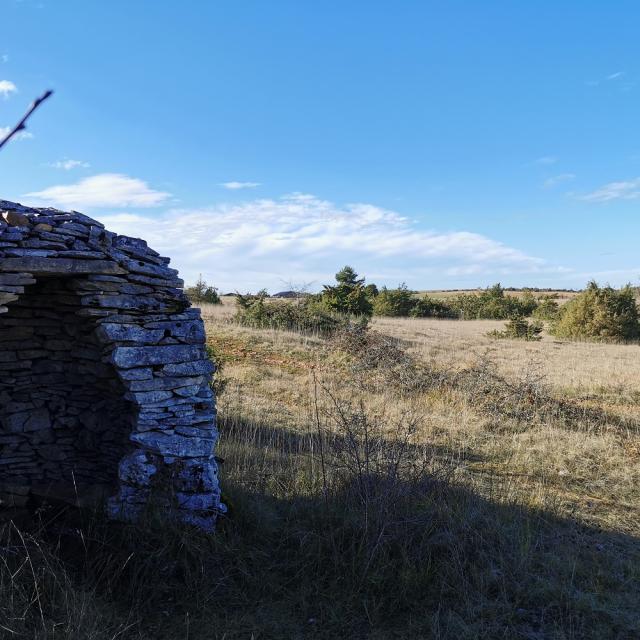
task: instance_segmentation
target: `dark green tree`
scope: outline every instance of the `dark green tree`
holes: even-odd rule
[[[529,316],[537,306],[537,301],[530,290],[524,290],[520,297],[505,294],[505,290],[499,282],[476,293],[458,295],[447,300],[447,304],[458,313],[461,318],[466,319],[508,319],[516,315]]]
[[[536,320],[529,322],[526,318],[521,315],[513,315],[505,325],[505,329],[502,331],[493,330],[486,335],[495,338],[502,338],[519,339],[529,341],[539,341],[544,328],[543,324],[540,320]]]
[[[536,319],[551,321],[556,319],[559,312],[559,305],[557,301],[557,294],[546,294],[538,298],[538,303],[533,315]]]
[[[601,287],[592,280],[585,290],[560,308],[551,330],[555,336],[577,339],[615,340],[634,340],[640,338],[640,323],[634,288],[628,285],[619,290],[609,286]]]
[[[203,279],[201,274],[195,285],[186,289],[185,293],[191,302],[198,303],[221,304],[221,300],[219,296],[218,291],[215,287],[208,285]]]
[[[321,297],[323,303],[332,310],[341,313],[356,315],[364,315],[368,316],[372,314],[372,304],[366,290],[364,278],[359,278],[355,270],[351,267],[347,265],[340,270],[335,276],[337,285],[324,285]]]
[[[459,311],[450,305],[446,301],[430,298],[426,293],[422,298],[416,299],[409,315],[413,317],[457,318],[460,317]]]
[[[382,288],[373,303],[373,310],[376,315],[396,317],[404,317],[408,316],[417,301],[413,298],[412,293],[407,287],[404,282],[395,289]]]
[[[372,300],[372,301],[379,295],[379,291],[377,285],[373,283],[369,284],[365,286],[365,291],[370,300]]]

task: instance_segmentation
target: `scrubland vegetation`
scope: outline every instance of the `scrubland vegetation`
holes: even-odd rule
[[[365,324],[372,316],[387,317],[443,318],[466,320],[508,319],[503,331],[493,330],[491,336],[495,338],[518,338],[528,340],[538,340],[546,320],[549,333],[562,338],[584,340],[631,341],[640,337],[640,320],[636,303],[636,291],[630,284],[619,290],[592,282],[585,289],[560,305],[557,294],[544,293],[539,295],[528,289],[521,290],[518,295],[511,295],[498,283],[483,290],[463,293],[437,298],[428,295],[418,296],[402,283],[395,290],[366,283],[351,267],[346,266],[336,274],[336,285],[325,285],[321,293],[314,295],[294,295],[295,305],[284,299],[271,300],[265,290],[253,295],[237,295],[238,308],[235,318],[238,323],[256,328],[270,328],[321,334],[326,336],[356,320]],[[191,296],[194,301],[207,302],[201,297]],[[201,288],[206,288],[206,283],[199,282]]]
[[[185,292],[189,299],[195,304],[200,304],[204,303],[209,304],[221,304],[221,300],[217,288],[214,287],[206,283],[200,275],[196,283],[192,286],[187,288]]]
[[[535,341],[495,340],[486,334],[504,329],[503,321],[375,317],[367,324],[323,309],[327,325],[310,325],[296,315],[310,303],[270,301],[259,295],[203,307],[210,349],[220,366],[215,382],[219,395],[221,478],[229,510],[214,536],[170,526],[152,511],[140,525],[107,524],[99,515],[41,508],[34,523],[4,526],[0,575],[0,634],[29,638],[515,638],[532,639],[637,638],[640,627],[640,362],[637,345],[558,340],[545,332]]]
[[[568,303],[559,311],[554,319],[553,332],[556,336],[576,339],[623,340],[634,340],[640,336],[640,325],[634,290],[629,285],[618,291],[610,287],[600,287],[594,282],[590,282],[586,290],[580,295]]]

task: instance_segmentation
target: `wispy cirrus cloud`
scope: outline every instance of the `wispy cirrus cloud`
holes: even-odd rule
[[[473,284],[512,273],[537,273],[552,268],[539,259],[483,235],[467,231],[441,231],[421,229],[418,224],[393,211],[363,203],[340,205],[307,194],[293,193],[277,199],[258,199],[238,204],[221,204],[201,209],[170,210],[160,215],[123,213],[104,216],[100,219],[111,229],[123,234],[144,237],[154,249],[169,255],[187,282],[194,282],[200,273],[207,280],[226,289],[256,289],[265,286],[281,287],[282,281],[326,282],[342,264],[352,264],[370,280],[394,286],[403,281],[423,286],[435,280],[473,278]]]
[[[261,186],[261,183],[255,182],[230,181],[228,182],[220,183],[219,187],[221,186],[229,190],[252,189]]]
[[[18,91],[16,85],[12,82],[8,80],[0,80],[0,96],[6,99],[7,98]]]
[[[587,86],[595,87],[601,85],[611,82],[621,80],[627,76],[626,71],[616,71],[598,79],[585,81]],[[622,86],[622,90],[627,90],[634,85],[627,83]]]
[[[594,202],[606,202],[616,200],[634,200],[640,198],[640,177],[625,181],[611,182],[592,192],[578,197],[582,200]]]
[[[569,173],[563,173],[549,178],[544,181],[543,186],[546,190],[554,187],[560,184],[568,182],[575,179],[575,174]]]
[[[7,63],[9,60],[9,55],[7,54],[4,54],[0,55],[0,62],[5,63]]]
[[[72,184],[53,186],[40,191],[25,194],[35,204],[57,205],[62,207],[83,208],[90,208],[113,207],[117,208],[130,207],[139,207],[143,208],[157,206],[165,202],[171,197],[170,193],[154,190],[145,181],[120,174],[113,174],[107,173],[89,177]]]
[[[87,162],[78,160],[68,159],[64,159],[49,164],[49,166],[53,168],[60,169],[68,171],[77,168],[89,168],[91,165]]]

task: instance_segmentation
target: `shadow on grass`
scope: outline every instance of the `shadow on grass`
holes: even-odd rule
[[[275,427],[253,420],[245,422],[236,418],[227,419],[223,416],[218,419],[220,431],[223,435],[222,447],[250,446],[253,450],[252,455],[256,452],[263,454],[270,451],[286,456],[285,461],[290,456],[319,456],[322,447],[329,447],[335,450],[346,450],[353,444],[350,438],[343,434],[312,431],[295,431],[282,427]],[[432,460],[440,461],[444,466],[460,462],[480,462],[485,459],[476,452],[461,449],[454,452],[447,447],[431,443],[419,444],[403,443],[404,453],[408,458],[416,459],[428,457]],[[399,445],[389,440],[381,439],[378,445],[389,450]]]
[[[378,473],[343,473],[332,475],[324,486],[301,482],[298,456],[317,460],[317,443],[303,435],[254,425],[252,435],[236,430],[226,434],[227,457],[221,478],[231,509],[213,536],[166,523],[161,512],[150,511],[142,524],[126,525],[107,522],[99,514],[40,507],[30,527],[6,524],[0,538],[0,637],[111,639],[117,638],[202,639],[394,638],[571,640],[637,638],[640,627],[640,541],[633,537],[591,527],[550,512],[495,502],[427,474],[403,480]],[[257,486],[243,475],[252,460],[260,468],[269,449],[283,462],[271,471],[276,480]],[[449,459],[452,454],[440,449],[435,453]]]

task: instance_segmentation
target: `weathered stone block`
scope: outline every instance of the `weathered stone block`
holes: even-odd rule
[[[30,412],[27,420],[24,424],[24,432],[45,430],[51,428],[51,421],[49,411],[45,408],[39,408],[41,409],[36,409]]]
[[[23,214],[16,211],[2,211],[1,216],[2,220],[8,225],[14,227],[29,227],[31,224],[29,217]]]
[[[140,433],[135,433],[131,435],[131,440],[139,444],[144,448],[156,453],[166,456],[173,456],[187,458],[197,458],[206,457],[212,455],[215,442],[215,438],[188,437],[173,433],[154,431]]]
[[[20,257],[4,258],[0,263],[0,272],[17,272],[26,271],[32,274],[65,276],[71,274],[85,273],[90,274],[123,274],[127,271],[114,262],[99,260],[82,260],[66,258]]]
[[[137,487],[149,487],[152,477],[157,473],[157,467],[149,458],[148,454],[143,451],[136,451],[123,458],[119,466],[119,476],[122,482]]]
[[[203,347],[188,345],[169,345],[171,346],[148,347],[116,347],[112,353],[110,359],[113,364],[126,369],[140,366],[179,363],[183,364],[195,360],[199,360],[202,356],[204,351]],[[186,376],[191,370],[187,365],[183,370]],[[175,375],[183,375],[180,372]]]
[[[133,342],[141,344],[154,344],[160,341],[164,335],[164,331],[159,329],[154,330],[150,329],[146,329],[136,325],[109,323],[102,323],[96,330],[97,334],[102,340],[114,342]]]

